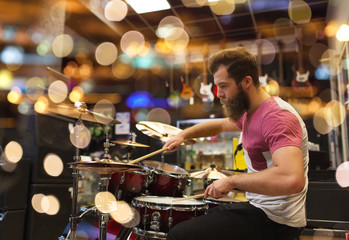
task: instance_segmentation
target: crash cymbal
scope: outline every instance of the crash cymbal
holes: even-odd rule
[[[82,105],[78,107],[76,107],[72,105],[49,105],[46,111],[49,113],[57,114],[77,119],[85,120],[87,121],[99,123],[107,125],[108,124],[114,125],[116,124],[120,124],[121,122],[108,116],[95,112],[88,110],[86,104],[82,103]]]
[[[217,169],[215,165],[214,164],[210,164],[212,165],[208,168],[203,170],[198,170],[194,172],[192,172],[189,176],[192,178],[198,178],[217,179],[221,179],[231,175],[231,174],[229,171]]]
[[[182,131],[181,129],[174,127],[170,125],[158,122],[146,121],[142,121],[136,124],[136,128],[143,133],[151,137],[162,141],[165,142],[170,138],[174,136],[175,136]],[[197,140],[193,138],[194,139],[189,139],[184,141],[183,144],[186,145],[190,145],[196,143]]]
[[[100,161],[94,161],[74,162],[68,163],[68,165],[72,168],[85,171],[95,172],[104,175],[111,174],[117,172],[134,171],[142,169],[142,167],[138,165],[131,164],[119,162],[116,162],[109,159],[104,159]]]
[[[144,160],[146,161],[142,161],[142,164],[151,168],[155,170],[155,171],[158,170],[161,172],[170,173],[170,174],[187,175],[187,177],[189,173],[186,170],[175,165],[170,164],[152,160]]]
[[[122,145],[124,145],[134,147],[150,147],[147,145],[139,143],[129,140],[127,141],[112,141],[110,142],[116,143]]]

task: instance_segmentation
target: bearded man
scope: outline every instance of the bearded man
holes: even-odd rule
[[[242,131],[242,141],[245,159],[248,169],[247,173],[234,175],[215,181],[205,189],[205,197],[221,198],[234,189],[245,191],[248,202],[238,202],[230,204],[223,204],[210,209],[207,214],[180,223],[171,228],[166,238],[170,240],[198,239],[202,240],[207,239],[241,239],[292,240],[297,238],[306,224],[305,202],[308,183],[308,137],[305,125],[301,118],[292,106],[278,97],[271,97],[259,86],[257,60],[248,50],[242,47],[217,51],[208,59],[208,67],[217,87],[217,95],[221,101],[226,118],[201,123],[186,129],[166,142],[164,146],[171,152],[177,150],[183,141],[193,138],[213,136],[223,132]]]

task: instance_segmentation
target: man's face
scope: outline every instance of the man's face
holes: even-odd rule
[[[226,117],[229,117],[235,121],[241,117],[244,112],[248,110],[250,104],[249,99],[246,93],[242,87],[241,83],[237,84],[234,79],[228,76],[227,67],[222,65],[214,75],[214,80],[217,87],[217,95],[220,99],[223,106],[223,110]]]

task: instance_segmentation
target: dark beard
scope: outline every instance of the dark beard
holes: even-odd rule
[[[239,82],[238,87],[238,94],[232,99],[221,99],[221,102],[223,106],[223,112],[225,116],[230,118],[234,121],[235,121],[239,120],[244,113],[245,112],[249,109],[250,103],[250,102],[246,93],[243,89],[240,82]]]

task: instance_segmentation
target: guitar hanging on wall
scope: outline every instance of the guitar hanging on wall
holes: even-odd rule
[[[310,81],[309,80],[309,70],[305,70],[303,66],[303,54],[302,56],[303,49],[302,45],[297,39],[298,47],[298,69],[296,69],[294,65],[292,68],[293,72],[294,72],[294,76],[292,81],[291,84],[292,89],[297,93],[304,95],[308,97],[312,97],[314,95],[313,92],[313,87]]]
[[[181,103],[181,99],[180,94],[178,91],[174,90],[174,84],[173,80],[174,70],[174,64],[175,63],[171,62],[170,71],[170,82],[169,84],[170,92],[169,96],[167,100],[169,105],[172,107],[176,108],[180,107]]]
[[[208,84],[207,75],[207,64],[208,48],[207,44],[205,44],[203,52],[203,73],[202,78],[203,78],[201,83],[200,90],[201,98],[203,102],[207,102],[209,103],[214,101],[214,96],[212,90],[212,83]]]
[[[194,104],[194,93],[191,87],[190,88],[189,73],[189,54],[186,55],[185,72],[185,78],[184,80],[182,75],[181,77],[182,89],[181,94],[181,98],[185,100],[189,100],[189,104],[192,105]]]

